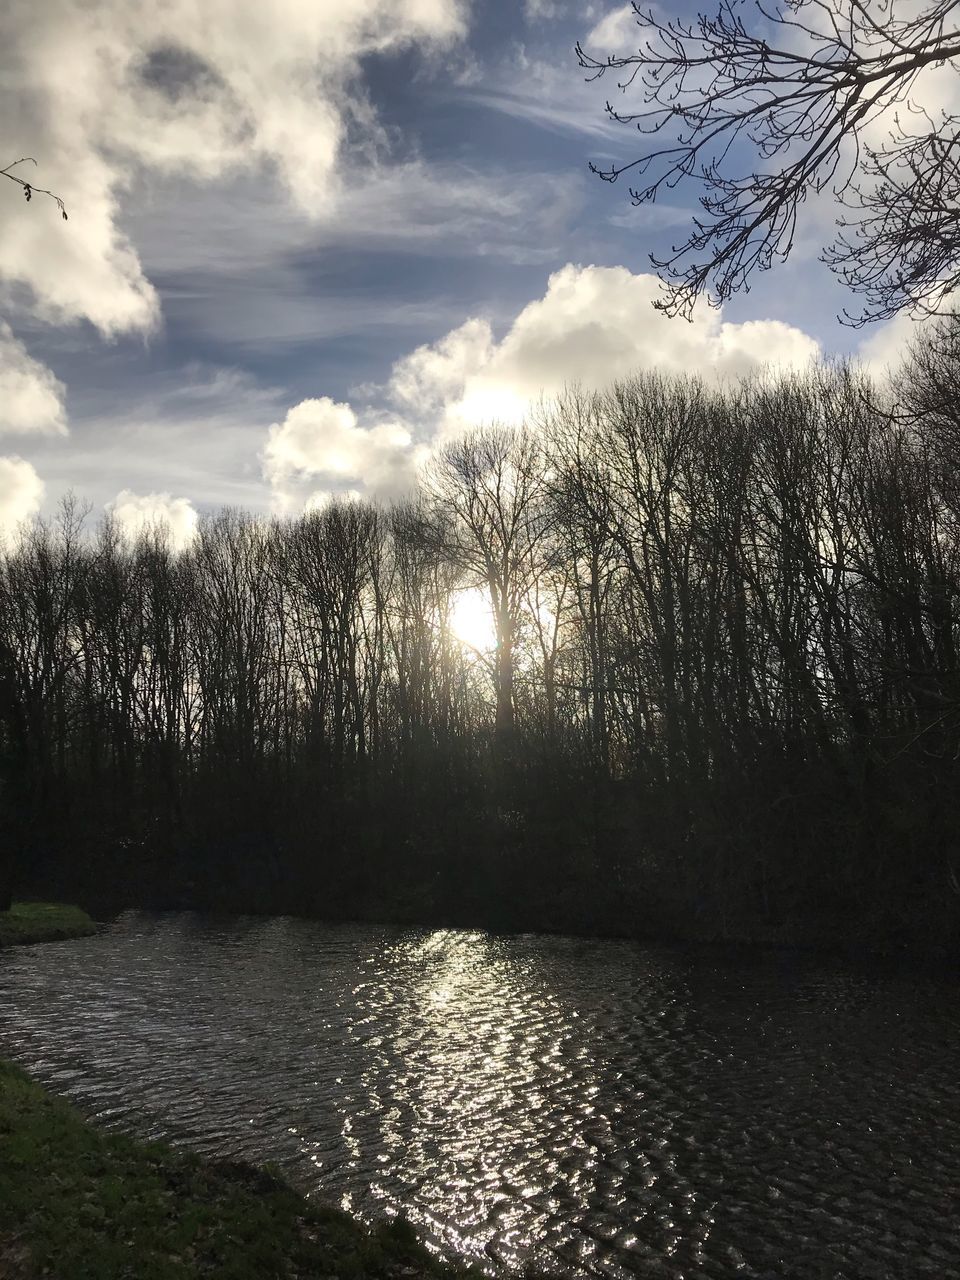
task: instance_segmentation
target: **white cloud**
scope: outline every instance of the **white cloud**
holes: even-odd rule
[[[524,16],[527,23],[532,24],[544,21],[555,21],[565,14],[566,6],[562,0],[524,0]]]
[[[708,338],[709,360],[718,376],[734,378],[744,376],[761,369],[801,369],[821,354],[820,343],[798,328],[781,321],[767,319],[732,323],[722,323]]]
[[[448,401],[460,394],[468,378],[478,369],[489,363],[495,347],[490,322],[474,317],[452,331],[435,343],[422,345],[394,365],[390,382],[390,391],[394,399],[417,414],[434,413]]]
[[[923,332],[925,327],[936,322],[932,316],[916,319],[906,313],[901,313],[872,330],[861,342],[858,349],[859,358],[868,372],[880,380],[895,372],[907,355],[911,346]]]
[[[64,197],[71,221],[62,224],[55,206],[39,197],[28,205],[9,186],[0,251],[0,278],[31,290],[37,312],[54,323],[87,318],[105,335],[150,330],[158,322],[158,301],[134,247],[119,223],[120,204],[135,176],[144,170],[177,175],[198,183],[226,182],[245,169],[277,183],[303,215],[320,217],[338,197],[337,168],[346,153],[372,162],[385,142],[359,81],[360,60],[368,54],[418,43],[431,48],[460,37],[464,29],[464,0],[400,0],[387,11],[373,0],[276,0],[169,0],[165,4],[75,0],[12,0],[5,8],[0,73],[0,101],[7,137],[42,163],[35,179]]]
[[[371,351],[382,341],[398,350],[392,330],[424,335],[456,324],[464,306],[439,279],[437,289],[385,297],[375,289],[352,289],[340,272],[326,273],[334,252],[386,253],[425,257],[431,264],[441,257],[487,257],[543,267],[565,259],[564,245],[582,193],[570,175],[529,174],[524,184],[505,174],[481,174],[464,166],[417,161],[384,167],[363,175],[352,174],[335,207],[311,225],[266,190],[256,191],[248,180],[236,188],[237,200],[226,207],[212,188],[189,201],[180,183],[166,184],[147,215],[139,215],[134,227],[149,271],[164,278],[164,305],[172,331],[188,329],[229,345],[232,358],[244,359],[241,347],[254,348],[259,358],[272,348],[300,343],[314,344],[343,335],[361,335]],[[324,270],[324,285],[317,287],[319,266]]]
[[[66,415],[63,400],[65,389],[49,368],[31,357],[21,342],[15,338],[7,323],[0,321],[0,431],[7,432],[63,435],[67,433]]]
[[[617,127],[605,112],[602,98],[598,97],[596,85],[581,82],[553,62],[520,57],[497,77],[485,80],[477,87],[464,86],[460,96],[529,124],[553,133],[587,135],[608,145],[615,141],[614,132]]]
[[[44,484],[34,468],[28,461],[16,456],[0,457],[0,543],[9,549],[16,543],[21,526],[39,513],[44,493]]]
[[[724,323],[721,313],[703,304],[695,310],[693,321],[667,318],[650,305],[659,294],[658,278],[625,269],[567,265],[549,278],[544,296],[524,306],[499,342],[487,320],[473,316],[434,343],[421,346],[395,363],[386,387],[367,387],[358,392],[387,400],[397,414],[388,420],[384,406],[366,410],[362,421],[352,406],[324,397],[302,401],[270,428],[262,457],[264,474],[282,511],[317,505],[350,489],[388,498],[408,491],[432,443],[469,426],[494,421],[517,423],[537,404],[575,383],[587,390],[603,388],[644,368],[733,379],[765,369],[803,367],[820,352],[816,341],[798,329],[776,320]],[[332,483],[315,490],[312,483],[318,476]]]
[[[319,476],[338,483],[341,489],[353,482],[362,483],[368,495],[391,498],[410,490],[422,452],[405,426],[395,421],[362,425],[350,405],[322,397],[302,401],[288,412],[282,422],[271,425],[263,455],[264,476],[271,485],[277,507],[290,511],[308,500],[311,489],[313,500],[319,500],[311,483]]]
[[[359,490],[351,488],[346,490],[333,491],[320,489],[313,492],[307,499],[303,507],[304,512],[318,511],[323,509],[335,501],[351,503],[361,500],[364,496]]]
[[[655,275],[632,273],[625,268],[568,265],[550,276],[544,296],[523,308],[498,344],[484,321],[472,319],[430,346],[422,347],[395,365],[390,390],[408,408],[438,414],[442,431],[491,420],[519,421],[533,404],[575,382],[587,389],[600,389],[645,367],[671,372],[696,372],[731,379],[768,367],[800,367],[819,354],[819,344],[805,332],[779,321],[759,320],[738,324],[723,321],[721,312],[702,304],[695,309],[692,321],[668,317],[651,307],[661,288]]]
[[[189,500],[184,497],[174,497],[168,492],[139,494],[127,489],[120,492],[112,502],[106,504],[106,510],[111,514],[125,537],[133,541],[142,534],[157,531],[166,531],[173,549],[181,550],[189,544],[197,534],[198,514]]]
[[[556,262],[558,241],[566,234],[583,201],[582,175],[529,170],[523,183],[513,173],[477,169],[461,163],[417,158],[347,173],[334,201],[308,221],[278,195],[276,189],[249,178],[233,183],[228,200],[216,187],[197,192],[176,179],[152,184],[150,204],[138,206],[129,221],[149,272],[164,275],[167,291],[181,290],[193,302],[204,296],[212,308],[222,300],[223,291],[264,288],[257,310],[274,300],[270,325],[292,309],[299,311],[308,306],[331,327],[344,308],[383,307],[380,298],[336,297],[332,305],[304,270],[304,261],[323,251],[389,251],[432,258],[445,254],[481,256],[525,263]],[[207,326],[219,335],[225,317],[212,313]],[[241,322],[231,315],[228,321],[235,326]]]
[[[477,103],[503,113],[528,125],[554,133],[582,135],[593,139],[595,144],[617,145],[620,127],[612,122],[604,107],[610,88],[578,68],[568,48],[562,51],[538,41],[530,44],[515,43],[498,58],[495,64],[478,72],[469,64],[459,78],[457,100]],[[578,9],[577,17],[586,26],[593,16]],[[531,18],[539,21],[548,15],[535,14]]]
[[[42,437],[31,441],[30,456],[42,473],[46,484],[46,507],[51,508],[72,490],[99,508],[113,502],[119,490],[130,490],[138,494],[158,493],[189,494],[209,506],[230,505],[263,512],[269,507],[269,493],[263,481],[259,459],[266,425],[284,412],[290,395],[236,368],[196,362],[159,369],[125,367],[125,361],[116,360],[117,377],[73,392],[70,438]]]
[[[637,20],[637,14],[631,5],[625,4],[610,10],[590,31],[583,42],[584,50],[596,57],[603,57],[609,54],[623,55],[640,47],[642,33]]]

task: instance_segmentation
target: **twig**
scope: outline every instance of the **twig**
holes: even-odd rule
[[[20,185],[24,192],[26,201],[30,202],[34,194],[44,194],[51,198],[56,204],[64,221],[68,220],[68,215],[63,200],[53,192],[48,189],[40,188],[9,171],[17,165],[28,162],[37,165],[36,160],[32,157],[23,157],[12,162],[4,168],[0,168],[0,174]]]

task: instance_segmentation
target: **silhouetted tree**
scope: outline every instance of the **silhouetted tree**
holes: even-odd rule
[[[543,517],[544,475],[540,445],[530,431],[491,427],[474,431],[445,445],[438,453],[426,477],[427,496],[436,506],[441,523],[443,551],[463,573],[466,586],[486,588],[496,628],[496,661],[494,673],[497,733],[503,745],[512,739],[514,724],[514,652],[522,605],[538,570],[533,553]]]
[[[0,886],[138,902],[586,928],[648,929],[713,936],[822,936],[830,928],[956,944],[960,849],[960,559],[952,330],[945,320],[940,338],[915,352],[890,392],[841,364],[714,387],[695,379],[644,373],[598,393],[569,392],[520,429],[480,429],[442,447],[416,496],[390,507],[335,501],[287,522],[227,511],[203,520],[194,543],[178,553],[160,528],[131,539],[109,518],[89,537],[75,503],[53,523],[37,522],[0,556]],[[452,631],[460,592],[484,593],[496,619],[496,648],[480,657]]]
[[[637,159],[592,169],[608,182],[631,172],[634,203],[650,202],[689,179],[700,185],[702,212],[688,238],[665,257],[652,260],[668,286],[661,309],[688,314],[695,299],[707,290],[720,303],[748,284],[751,274],[787,257],[794,243],[799,209],[807,198],[826,192],[842,207],[841,233],[823,256],[844,282],[865,300],[857,323],[891,316],[901,310],[928,311],[941,307],[960,281],[960,114],[912,96],[926,67],[954,67],[960,52],[960,35],[953,0],[892,0],[880,5],[858,0],[790,0],[780,9],[755,4],[753,26],[748,28],[738,0],[722,0],[715,16],[701,15],[692,26],[634,7],[640,28],[638,52],[608,54],[576,47],[580,63],[595,78],[620,71],[619,89],[640,91],[639,110],[607,108],[612,118],[652,137],[650,144]]]

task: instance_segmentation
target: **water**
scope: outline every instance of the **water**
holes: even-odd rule
[[[496,1269],[531,1266],[558,1273],[665,1277],[903,1278],[960,1276],[960,990],[928,979],[869,975],[823,961],[695,955],[625,943],[330,925],[284,919],[225,921],[127,913],[101,938],[0,952],[0,1049],[104,1123],[186,1144],[205,1153],[280,1163],[297,1186],[368,1218],[403,1210],[434,1248]]]

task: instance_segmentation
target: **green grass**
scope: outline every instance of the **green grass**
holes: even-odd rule
[[[22,943],[32,943],[82,937],[94,934],[97,930],[96,924],[81,908],[68,905],[37,902],[13,903],[9,911],[0,913],[0,947]]]
[[[61,1280],[172,1280],[183,1277],[214,1276],[221,1280],[267,1280],[272,1277],[394,1278],[463,1276],[433,1259],[416,1240],[409,1225],[401,1220],[370,1233],[344,1213],[305,1200],[272,1172],[240,1164],[207,1161],[191,1154],[99,1131],[83,1120],[68,1103],[45,1092],[14,1065],[0,1061],[0,1275],[6,1280],[38,1280],[46,1275]]]

